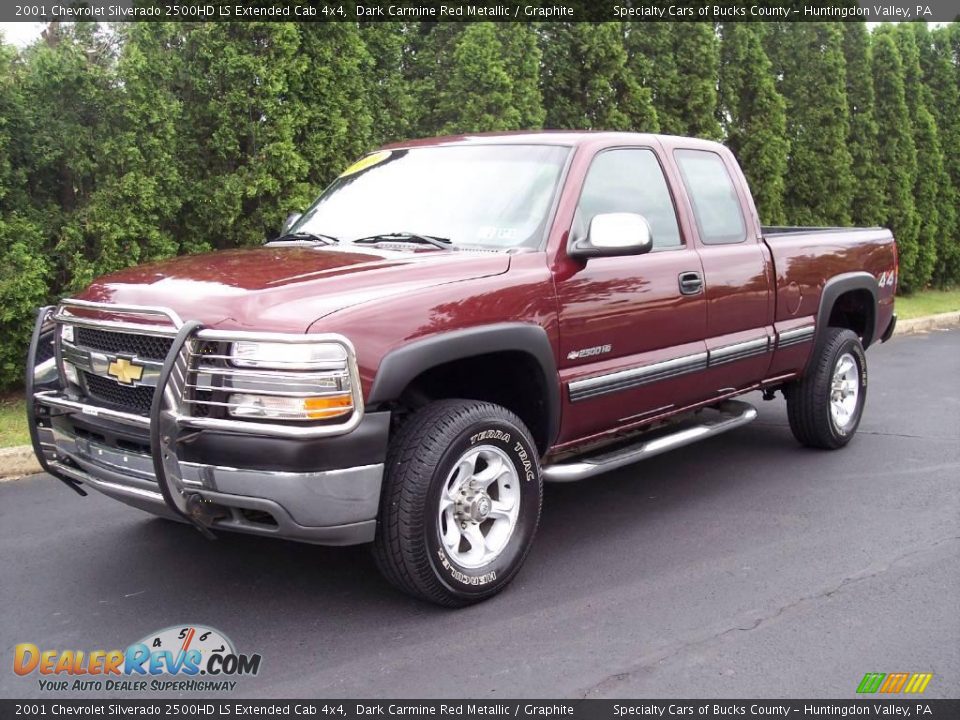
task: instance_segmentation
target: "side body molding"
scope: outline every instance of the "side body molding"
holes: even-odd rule
[[[539,365],[545,379],[546,395],[543,399],[547,413],[547,448],[554,443],[559,433],[561,408],[560,384],[553,347],[543,326],[526,323],[498,323],[439,334],[415,341],[389,352],[380,363],[367,403],[368,405],[397,400],[409,383],[426,370],[457,360],[498,352],[523,352],[533,357]]]
[[[872,298],[871,310],[872,315],[863,340],[864,348],[868,347],[877,338],[877,320],[878,282],[872,274],[862,271],[839,274],[827,281],[822,292],[816,321],[816,330],[815,343],[819,342],[824,331],[828,326],[831,313],[838,297],[847,292],[857,290],[865,290],[869,292]]]

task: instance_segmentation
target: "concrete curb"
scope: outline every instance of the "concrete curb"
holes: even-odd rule
[[[38,473],[42,471],[31,446],[27,445],[0,449],[0,481],[13,480],[26,476]]]
[[[896,328],[895,335],[905,335],[926,332],[933,330],[960,327],[960,311],[954,311],[952,312],[942,313],[933,315],[899,321]]]
[[[30,445],[0,449],[0,482],[16,479],[41,472],[41,468]],[[917,334],[934,330],[960,327],[960,310],[928,316],[899,321],[894,336]]]

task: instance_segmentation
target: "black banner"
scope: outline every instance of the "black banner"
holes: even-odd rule
[[[433,21],[438,22],[494,21],[498,22],[607,21],[649,22],[654,21],[862,21],[951,21],[960,16],[960,0],[591,0],[376,0],[343,2],[336,0],[87,0],[78,3],[65,0],[15,1],[0,5],[0,21],[98,21],[102,22],[147,21],[209,21],[232,22],[258,20],[321,22]]]
[[[448,718],[452,720],[488,720],[492,718],[603,720],[650,718],[849,718],[913,718],[954,719],[960,716],[960,700],[928,699],[919,696],[911,699],[798,700],[573,700],[509,700],[487,701],[457,700],[226,700],[222,699],[200,700],[0,700],[0,718],[75,717],[132,717],[239,718],[260,717],[283,718],[343,718],[347,720],[385,720],[389,718]]]

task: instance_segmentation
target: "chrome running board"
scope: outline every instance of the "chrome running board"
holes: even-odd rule
[[[728,400],[713,408],[719,415],[713,419],[650,439],[641,439],[636,443],[625,447],[570,461],[549,465],[543,468],[543,480],[553,482],[572,482],[615,470],[642,460],[722,433],[749,423],[757,417],[757,411],[753,406],[743,402]]]

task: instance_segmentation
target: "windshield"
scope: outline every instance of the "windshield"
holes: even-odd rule
[[[538,246],[569,148],[541,145],[480,145],[420,148],[382,151],[364,157],[333,182],[292,228],[289,233],[319,233],[339,238],[342,242],[385,235],[412,233],[449,239],[454,247],[458,245],[504,248]]]

